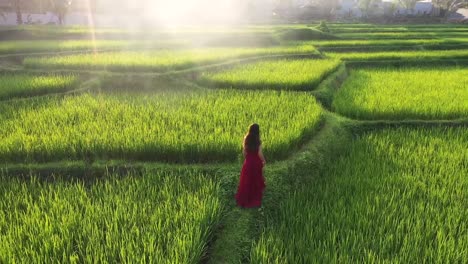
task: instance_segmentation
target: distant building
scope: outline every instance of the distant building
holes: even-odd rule
[[[0,9],[3,10],[9,8],[10,8],[11,4],[10,5],[10,0],[0,0]]]
[[[362,13],[360,9],[358,3],[360,2],[357,0],[341,0],[341,2],[338,10],[337,11],[337,15],[341,17],[361,17],[362,15]]]
[[[459,8],[456,12],[450,15],[449,14],[448,21],[452,22],[467,23],[468,23],[468,8]]]
[[[407,9],[400,5],[400,4],[393,1],[383,0],[385,1],[376,2],[375,6],[372,7],[372,11],[374,15],[439,15],[439,9],[433,5],[432,0],[426,0],[418,1],[413,9]],[[341,0],[340,8],[337,13],[340,17],[360,17],[363,15],[361,10],[359,6],[359,0]]]
[[[423,1],[418,1],[413,9],[407,9],[401,6],[397,5],[396,11],[396,14],[401,15],[437,15],[439,12],[439,8],[435,7],[431,0],[421,0]]]

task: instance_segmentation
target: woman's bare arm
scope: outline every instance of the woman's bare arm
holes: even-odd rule
[[[258,154],[264,165],[266,164],[266,160],[265,159],[262,151],[262,147],[260,145],[259,147]]]

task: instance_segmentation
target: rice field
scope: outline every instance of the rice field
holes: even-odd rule
[[[373,26],[367,27],[335,27],[331,25],[330,27],[333,33],[389,33],[394,32],[401,33],[399,32],[410,33],[432,33],[463,32],[468,32],[467,26],[459,25],[458,27],[455,25],[450,25],[450,27],[434,27],[428,26],[424,28],[420,27],[412,27],[407,25],[393,26],[385,26],[371,27]]]
[[[34,68],[87,69],[117,71],[158,71],[179,69],[196,66],[200,64],[214,63],[223,60],[234,59],[246,57],[257,56],[300,54],[308,54],[312,55],[316,53],[316,49],[312,46],[307,44],[292,44],[288,46],[278,46],[262,48],[210,48],[188,49],[181,49],[177,50],[165,49],[154,51],[140,52],[136,51],[116,52],[110,52],[95,54],[86,54],[46,57],[30,57],[25,59],[23,63],[25,67]]]
[[[347,61],[366,61],[389,60],[427,60],[450,59],[468,59],[468,50],[464,49],[460,50],[447,50],[425,51],[427,50],[419,51],[397,51],[375,52],[351,52],[347,53],[327,52],[326,56],[333,59],[339,59]]]
[[[335,95],[333,103],[333,109],[343,115],[359,119],[390,119],[394,120],[411,119],[450,119],[468,117],[468,72],[467,68],[441,67],[439,68],[384,68],[358,69],[352,70],[349,77]]]
[[[342,38],[347,39],[431,39],[461,37],[468,37],[468,32],[462,31],[452,32],[448,32],[442,31],[444,32],[380,32],[362,33],[364,32],[356,33],[337,33],[336,35]]]
[[[0,198],[0,263],[46,263],[123,262],[195,263],[204,255],[209,239],[213,233],[213,226],[220,221],[222,208],[219,184],[208,175],[196,172],[147,172],[142,175],[129,174],[124,177],[108,174],[107,179],[91,184],[69,181],[61,178],[49,183],[34,177],[29,180],[23,180],[7,175],[1,175]]]
[[[333,33],[367,33],[390,32],[401,32],[405,33],[416,32],[414,33],[423,32],[428,32],[432,33],[443,32],[468,32],[468,30],[465,25],[449,24],[451,25],[443,24],[393,24],[381,25],[371,24],[360,23],[356,24],[329,24],[329,28],[331,29]]]
[[[359,40],[345,40],[323,41],[312,41],[311,44],[315,46],[323,52],[337,52],[341,53],[360,52],[380,52],[412,50],[417,51],[426,50],[424,51],[439,50],[465,50],[468,46],[468,38],[452,38],[450,39],[381,39]],[[344,53],[340,56],[346,56]]]
[[[40,75],[18,74],[9,74],[5,73],[0,75],[0,100],[10,99],[16,97],[32,96],[44,94],[69,90],[77,86],[79,81],[78,76],[69,74],[67,75]]]
[[[241,154],[241,145],[243,136],[249,125],[255,122],[261,124],[264,151],[271,161],[288,157],[317,127],[321,120],[322,112],[321,108],[314,98],[308,95],[288,92],[199,91],[198,92],[183,91],[163,91],[151,94],[117,93],[87,94],[56,98],[42,98],[33,100],[0,104],[0,160],[12,162],[37,162],[92,159],[113,159],[176,162],[180,163],[236,161]]]
[[[25,26],[0,28],[0,37],[8,37],[7,30],[20,31],[20,38],[31,34],[32,40],[0,42],[0,130],[0,263],[136,263],[463,263],[468,257],[468,213],[466,206],[468,199],[468,70],[464,67],[468,58],[468,28],[451,24],[417,25],[329,24],[334,40],[322,40],[302,35],[318,25],[285,24],[221,27],[187,27],[133,31],[107,28]],[[258,209],[236,208],[234,198],[242,161],[242,140],[250,123],[260,123],[262,146],[267,162],[264,172],[267,185],[262,207]],[[289,42],[280,37],[292,29],[297,31]],[[50,52],[81,51],[77,53],[46,55]],[[62,93],[84,86],[77,94]],[[85,38],[95,32],[96,42]]]
[[[350,144],[346,153],[338,159],[330,159],[319,172],[310,171],[311,177],[280,203],[277,213],[269,218],[259,240],[252,248],[251,263],[412,263],[419,262],[460,263],[468,259],[468,229],[466,204],[468,200],[468,150],[468,128],[446,128],[418,129],[398,128],[366,133]]]
[[[112,28],[91,28],[87,26],[83,26],[75,25],[74,26],[68,25],[56,26],[58,25],[51,25],[46,27],[39,25],[28,25],[22,24],[24,25],[19,25],[11,26],[5,25],[0,28],[0,31],[4,30],[8,31],[15,30],[21,31],[40,32],[46,32],[55,34],[63,36],[64,34],[66,37],[66,33],[84,33],[88,34],[95,33],[123,33],[128,32],[124,29]]]
[[[203,73],[200,78],[201,83],[216,87],[240,88],[253,89],[267,89],[290,90],[313,90],[326,76],[337,68],[341,62],[337,60],[320,60],[302,59],[300,60],[284,59],[278,60],[269,60],[236,66],[232,68],[223,71]]]
[[[311,41],[311,44],[321,47],[340,47],[371,46],[391,46],[395,45],[399,46],[408,45],[424,45],[432,44],[455,43],[460,43],[456,41],[451,41],[439,39],[402,39],[404,40],[396,39],[389,39],[391,40],[383,39],[371,39],[369,40],[344,40],[322,41]]]
[[[30,41],[24,40],[26,41],[0,41],[0,54],[22,53],[31,52],[49,52],[56,51],[54,52],[84,50],[98,50],[121,49],[136,47],[145,47],[149,48],[153,47],[170,46],[174,47],[183,45],[183,42],[171,41],[161,41],[157,42],[143,41],[131,41],[109,40],[97,40],[93,41],[89,40],[67,40],[63,41],[55,40],[40,40]]]

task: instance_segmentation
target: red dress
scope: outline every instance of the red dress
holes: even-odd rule
[[[265,181],[263,175],[263,163],[258,154],[258,148],[247,152],[240,176],[240,180],[237,192],[235,197],[239,206],[244,207],[260,207],[265,186]]]

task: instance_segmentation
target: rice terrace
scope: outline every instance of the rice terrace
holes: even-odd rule
[[[0,263],[468,263],[468,25],[461,23],[423,23],[297,22],[137,28],[43,25],[0,26]],[[262,147],[267,163],[264,168],[266,186],[261,207],[245,209],[237,206],[234,198],[243,161],[242,142],[246,131],[251,123],[260,123]]]

